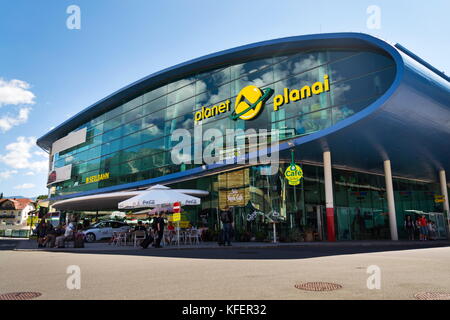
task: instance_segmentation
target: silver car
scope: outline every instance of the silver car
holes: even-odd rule
[[[87,242],[94,242],[94,241],[112,237],[113,232],[124,232],[129,230],[130,226],[123,222],[117,221],[101,221],[91,226],[86,230],[83,231],[85,238]]]

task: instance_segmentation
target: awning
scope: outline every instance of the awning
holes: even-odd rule
[[[51,206],[57,210],[87,211],[92,211],[94,212],[102,210],[109,210],[116,211],[118,207],[118,203],[143,193],[147,190],[129,190],[125,191],[108,193],[73,198],[56,202]],[[199,197],[203,197],[209,195],[208,191],[193,189],[172,189],[189,195],[193,195]]]
[[[162,185],[155,185],[141,193],[140,194],[118,203],[118,208],[121,209],[152,208],[159,207],[165,207],[176,202],[180,202],[182,206],[183,205],[199,205],[201,202],[200,198],[194,197]]]

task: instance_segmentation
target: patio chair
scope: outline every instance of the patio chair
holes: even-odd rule
[[[127,237],[126,233],[122,232],[113,232],[113,237],[111,243],[114,245],[120,246],[121,245],[126,245],[127,241]]]
[[[200,244],[201,237],[201,233],[199,229],[194,228],[187,232],[187,237],[189,241],[190,244]]]
[[[145,231],[139,230],[134,232],[134,247],[136,247],[138,242],[141,243],[146,237]]]
[[[169,230],[164,230],[163,241],[164,245],[171,245],[173,236],[172,232]]]
[[[185,242],[184,231],[183,233],[180,229],[179,234],[179,236],[175,230],[175,232],[172,237],[171,239],[171,243],[173,244],[177,244],[178,240],[179,240],[180,244],[181,243]]]
[[[112,237],[110,243],[112,245],[117,245],[119,240],[119,237],[118,232],[113,232]]]

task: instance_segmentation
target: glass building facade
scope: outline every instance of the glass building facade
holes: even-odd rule
[[[391,52],[376,46],[364,46],[358,42],[353,46],[306,46],[302,49],[270,50],[260,55],[228,58],[193,72],[180,72],[139,90],[123,89],[125,93],[100,112],[85,112],[81,120],[64,135],[86,129],[86,137],[83,142],[53,153],[50,144],[65,136],[61,134],[47,135],[44,149],[50,149],[50,171],[66,168],[70,168],[69,177],[49,183],[50,198],[61,199],[85,195],[138,182],[146,182],[141,187],[150,185],[146,181],[203,167],[203,163],[193,162],[175,164],[172,160],[172,149],[180,141],[173,141],[173,132],[178,129],[187,129],[193,140],[195,127],[201,125],[203,132],[209,129],[217,129],[224,133],[228,129],[279,131],[281,144],[322,132],[348,120],[355,119],[383,98],[399,78],[398,62]],[[308,233],[318,240],[327,240],[327,223],[323,164],[320,159],[295,159],[295,163],[301,166],[304,175],[299,185],[290,185],[283,174],[291,161],[289,152],[280,153],[279,168],[275,175],[264,175],[265,166],[247,164],[228,167],[162,183],[172,188],[205,190],[209,192],[199,207],[186,207],[183,216],[193,224],[207,226],[213,230],[219,230],[218,212],[227,205],[232,206],[236,225],[236,238],[241,240],[250,235],[258,240],[270,239],[272,230],[271,217],[279,216],[278,232],[280,240],[297,241]],[[364,169],[349,166],[342,161],[337,165],[333,164],[334,221],[337,240],[390,239],[389,212],[387,202],[385,177],[371,167]],[[444,213],[443,204],[434,200],[441,191],[438,183],[431,180],[401,177],[394,175],[393,183],[398,234],[401,240],[407,237],[403,225],[406,214],[413,216],[420,212]],[[274,91],[257,116],[250,120],[232,119],[228,111],[195,122],[195,114],[202,109],[230,101],[234,102],[242,89],[251,85],[264,91],[270,89]],[[329,78],[329,90],[287,103],[275,109],[275,96],[284,94],[286,88],[299,90],[310,85]],[[438,225],[438,234],[444,237],[446,230],[445,215],[430,216]],[[202,141],[203,149],[211,142]],[[115,188],[115,190],[126,190],[134,187]],[[193,147],[190,158],[195,159]]]
[[[282,56],[270,57],[227,66],[204,73],[192,75],[149,91],[87,122],[75,130],[87,128],[87,139],[84,143],[55,154],[53,158],[54,169],[72,164],[71,179],[55,184],[54,195],[64,195],[153,178],[191,168],[196,165],[173,165],[170,153],[176,142],[170,141],[173,130],[183,128],[192,132],[194,128],[194,113],[204,106],[211,106],[235,97],[242,88],[249,85],[254,85],[262,89],[271,87],[278,93],[286,87],[295,88],[321,80],[325,75],[329,75],[331,90],[297,102],[293,102],[277,111],[273,110],[273,97],[267,102],[265,107],[255,120],[231,120],[227,114],[202,120],[203,132],[212,127],[224,131],[228,129],[279,129],[282,140],[309,134],[327,128],[365,108],[382,95],[392,83],[395,73],[394,60],[379,52],[331,49],[322,51],[312,51]],[[110,179],[86,184],[86,178],[99,175],[109,171]]]
[[[326,229],[325,194],[323,166],[300,163],[304,174],[301,184],[295,186],[289,185],[283,174],[289,163],[280,164],[279,173],[274,175],[261,175],[262,166],[256,166],[236,170],[170,185],[176,188],[189,188],[209,191],[209,196],[202,199],[201,207],[186,207],[185,217],[195,225],[204,224],[213,229],[219,229],[218,210],[226,204],[234,207],[234,216],[238,237],[244,233],[258,234],[269,239],[273,230],[269,215],[274,211],[279,212],[282,218],[277,227],[279,238],[284,241],[296,241],[296,236],[310,230],[314,233],[316,240],[327,240]],[[335,208],[335,223],[337,240],[390,240],[390,233],[384,176],[333,168]],[[434,202],[434,195],[439,194],[439,184],[399,178],[394,178],[394,185],[396,204],[397,223],[400,239],[408,239],[403,226],[406,215],[415,216],[414,211],[435,212],[443,212],[442,203]],[[440,234],[445,238],[446,228],[442,215],[429,217],[440,226]],[[268,217],[260,215],[251,220],[251,215],[256,210],[266,213]]]

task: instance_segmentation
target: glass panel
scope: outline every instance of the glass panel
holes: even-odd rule
[[[160,111],[162,109],[166,108],[167,104],[167,96],[163,96],[152,101],[153,102],[146,103],[143,107],[143,113],[147,115],[148,114],[152,114],[152,113]]]
[[[167,94],[167,86],[164,86],[160,87],[144,94],[143,99],[143,103],[146,103],[151,101],[163,95]]]
[[[229,67],[222,70],[218,71],[209,72],[204,74],[199,75],[196,84],[196,95],[203,92],[207,92],[211,94],[216,94],[217,88],[219,88],[221,84],[231,81],[231,68]]]

